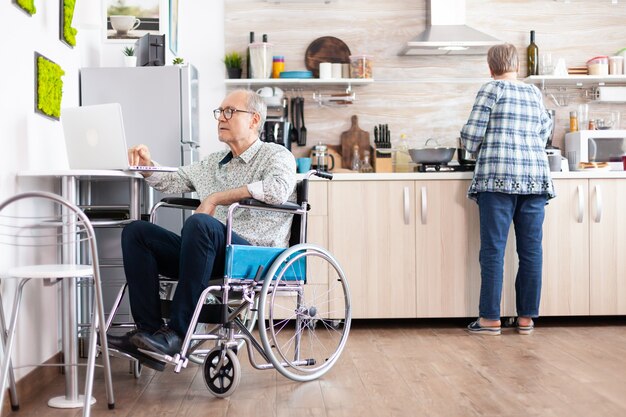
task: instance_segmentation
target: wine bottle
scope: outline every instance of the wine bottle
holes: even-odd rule
[[[535,42],[535,31],[531,29],[530,34],[530,43],[527,49],[527,61],[528,71],[527,76],[535,75],[539,75],[539,52],[538,47]]]
[[[251,67],[250,47],[251,46],[248,46],[247,51],[247,78],[252,78]],[[249,35],[249,41],[250,39],[249,45],[253,43],[254,43],[255,34],[251,31]]]

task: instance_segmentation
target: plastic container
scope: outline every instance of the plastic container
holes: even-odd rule
[[[256,78],[265,79],[270,78],[272,71],[272,56],[271,51],[273,46],[271,43],[261,42],[257,43],[253,43],[249,45],[250,50],[251,72],[252,78],[258,79]]]
[[[602,76],[609,74],[609,60],[608,56],[597,56],[587,61],[588,73],[589,75]]]
[[[369,55],[350,55],[350,72],[351,78],[363,79],[366,78],[372,78],[372,57]]]
[[[272,78],[278,78],[280,77],[280,73],[284,71],[285,67],[284,58],[284,56],[274,56],[273,58],[272,71]]]
[[[624,65],[624,57],[622,56],[613,56],[609,57],[609,74],[612,75],[621,75],[625,72],[623,71]]]

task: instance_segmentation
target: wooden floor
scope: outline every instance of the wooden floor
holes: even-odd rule
[[[348,344],[338,364],[320,380],[302,384],[289,381],[273,370],[258,371],[250,367],[245,354],[239,354],[244,370],[239,388],[230,399],[216,399],[207,392],[199,367],[193,364],[178,375],[169,368],[163,374],[146,368],[138,380],[128,373],[128,362],[113,358],[116,410],[107,410],[101,371],[96,374],[95,394],[97,402],[92,409],[92,416],[131,416],[135,417],[206,416],[386,416],[531,416],[554,417],[626,416],[626,318],[540,320],[537,329],[532,336],[520,336],[512,329],[504,329],[500,337],[469,335],[462,328],[466,321],[371,321],[354,323]],[[47,398],[63,393],[63,379],[59,376],[59,383],[50,387],[11,416],[33,416],[60,417],[81,415],[81,410],[57,410],[46,407]]]

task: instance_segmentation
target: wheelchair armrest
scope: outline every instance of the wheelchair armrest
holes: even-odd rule
[[[258,200],[251,198],[247,198],[249,199],[240,200],[239,203],[242,206],[249,207],[253,207],[265,209],[277,209],[282,210],[295,211],[301,209],[301,208],[297,203],[287,202],[283,204],[278,205],[274,205],[268,204]]]
[[[167,197],[160,200],[162,201],[160,202],[170,205],[185,207],[187,207],[190,209],[194,209],[198,207],[202,202],[198,199],[187,198],[173,197]]]

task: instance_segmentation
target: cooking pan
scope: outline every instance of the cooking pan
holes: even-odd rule
[[[423,148],[409,149],[409,153],[414,163],[421,164],[444,164],[450,162],[454,155],[456,148],[448,147],[427,147]]]
[[[477,154],[470,152],[463,148],[457,148],[457,158],[460,164],[465,165],[471,165],[476,163],[476,155]]]

